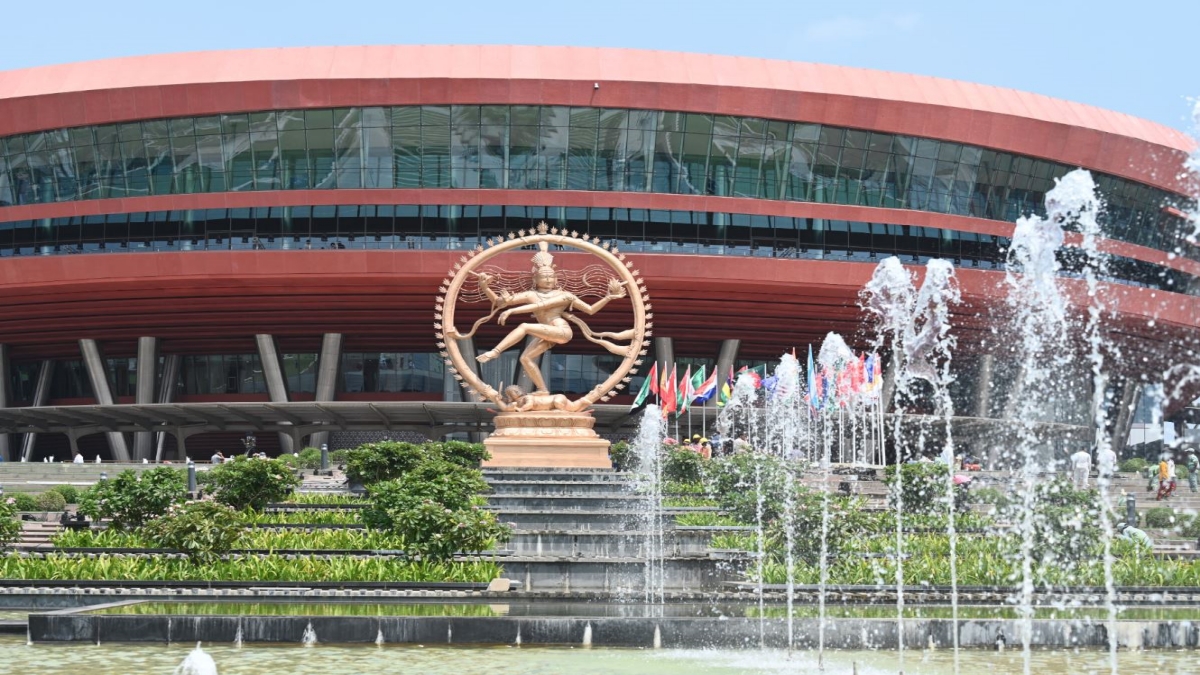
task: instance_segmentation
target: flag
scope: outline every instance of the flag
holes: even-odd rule
[[[691,402],[691,400],[694,396],[694,392],[691,387],[691,368],[689,364],[686,368],[684,373],[678,384],[677,395],[677,413],[682,414],[686,411]]]
[[[656,380],[657,376],[656,361],[644,379],[643,383],[631,407],[631,410],[635,409],[644,403],[649,394],[657,392],[657,385]]]
[[[818,398],[812,350],[811,343],[808,347],[807,366],[807,387],[810,407],[815,409],[818,404],[817,400]]]
[[[735,379],[733,370],[731,365],[728,377],[725,383],[721,387],[717,405],[720,406],[724,406],[728,401],[732,399],[732,389]]]
[[[716,380],[717,382],[717,372],[714,367],[714,371],[696,387],[696,402],[705,403],[710,400],[716,395],[717,391]],[[702,377],[705,372],[703,366],[698,375]]]
[[[697,400],[697,388],[703,385],[706,379],[705,373],[707,368],[702,365],[691,377],[688,384],[689,397],[689,406]]]
[[[660,392],[662,399],[662,412],[664,416],[672,412],[676,412],[678,408],[678,403],[675,390],[676,382],[676,369],[673,363],[669,376],[667,376],[664,369],[664,377],[660,387]]]

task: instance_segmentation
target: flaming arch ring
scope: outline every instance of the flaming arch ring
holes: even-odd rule
[[[464,334],[455,326],[456,307],[465,282],[492,258],[502,253],[536,245],[541,242],[578,250],[599,258],[624,287],[632,306],[633,326],[627,352],[618,366],[609,377],[575,402],[585,401],[588,405],[608,401],[615,393],[627,386],[635,369],[642,364],[648,348],[653,316],[645,283],[639,272],[614,245],[597,238],[547,227],[543,222],[536,230],[511,232],[505,237],[492,239],[461,256],[441,283],[434,313],[434,328],[440,355],[456,380],[478,399],[485,399],[501,405],[501,393],[480,378],[461,352],[457,337]]]

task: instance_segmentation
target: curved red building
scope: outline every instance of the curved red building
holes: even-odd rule
[[[150,56],[0,72],[0,334],[4,408],[86,404],[317,401],[461,401],[437,354],[431,318],[437,286],[464,249],[540,222],[614,241],[642,271],[655,304],[654,359],[713,368],[771,361],[790,348],[819,343],[828,330],[860,335],[856,295],[879,259],[893,254],[915,267],[935,256],[954,262],[966,299],[960,314],[956,409],[968,417],[1003,417],[1015,365],[1003,357],[993,309],[1002,293],[1006,248],[1016,217],[1039,210],[1055,179],[1080,166],[1092,171],[1106,202],[1103,249],[1113,255],[1103,291],[1115,313],[1111,333],[1140,356],[1116,361],[1112,395],[1126,403],[1195,345],[1200,323],[1200,250],[1185,241],[1188,188],[1178,169],[1194,144],[1178,131],[1115,112],[1012,90],[925,77],[801,63],[648,51],[540,47],[400,46],[255,50]],[[612,357],[573,343],[542,360],[551,389],[578,393],[601,381]],[[86,455],[136,459],[158,455],[148,432],[131,439],[116,433],[74,437]],[[7,458],[67,454],[67,435],[9,434]],[[236,433],[215,422],[188,450],[232,443]],[[1087,401],[1065,404],[1055,419],[1087,424]],[[489,366],[492,378],[513,382],[515,352]]]

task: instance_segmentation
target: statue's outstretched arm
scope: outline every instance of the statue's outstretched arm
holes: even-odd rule
[[[621,298],[626,296],[625,282],[614,279],[610,279],[607,294],[595,303],[589,304],[577,298],[574,298],[571,307],[576,310],[583,312],[589,315],[593,315],[602,309],[612,300]]]

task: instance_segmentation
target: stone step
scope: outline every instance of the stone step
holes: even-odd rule
[[[644,501],[635,495],[618,493],[602,493],[585,495],[516,495],[492,494],[487,497],[488,505],[499,510],[512,509],[560,511],[593,510],[618,510],[635,511],[640,509]]]
[[[504,559],[504,573],[514,584],[517,590],[544,592],[571,592],[586,591],[615,593],[637,598],[644,588],[647,568],[646,560],[636,557],[618,558],[540,557],[512,556]],[[736,558],[696,557],[676,557],[663,558],[662,565],[665,591],[693,591],[716,588],[727,582],[742,579],[750,556]]]
[[[633,474],[608,470],[586,469],[483,469],[484,477],[489,481],[549,481],[598,482],[627,482],[633,479]]]
[[[530,495],[575,496],[608,495],[616,493],[633,493],[627,484],[608,481],[554,481],[546,480],[528,481],[506,480],[488,480],[494,495]]]
[[[632,510],[595,510],[557,511],[541,509],[529,509],[507,508],[496,511],[499,521],[513,525],[516,529],[524,531],[545,530],[599,530],[606,531],[635,529],[637,520],[641,512]],[[673,526],[674,521],[673,514],[679,512],[668,512],[666,519],[668,526]]]
[[[632,530],[617,531],[541,530],[515,532],[503,547],[519,556],[552,556],[609,558],[643,557],[650,536],[647,532]],[[671,556],[691,556],[707,554],[713,532],[680,528],[664,531],[662,546],[665,554]]]

